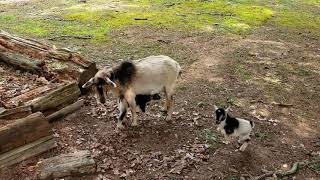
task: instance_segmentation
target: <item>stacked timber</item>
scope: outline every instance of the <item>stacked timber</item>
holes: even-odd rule
[[[12,165],[32,156],[36,155],[55,147],[55,142],[53,138],[52,131],[49,123],[61,118],[81,108],[83,104],[83,100],[78,100],[79,96],[86,91],[80,88],[84,83],[90,79],[97,71],[95,63],[88,61],[79,54],[66,48],[58,48],[30,39],[24,39],[0,30],[0,130],[0,168]]]

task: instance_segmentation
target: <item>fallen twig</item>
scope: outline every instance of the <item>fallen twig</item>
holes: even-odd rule
[[[134,20],[148,20],[148,18],[134,18]]]
[[[287,171],[283,172],[277,171],[265,171],[265,173],[254,178],[252,179],[257,180],[265,179],[266,177],[275,176],[281,178],[292,175],[298,172],[299,168],[306,166],[309,166],[311,164],[320,163],[320,158],[313,161],[301,161],[294,163],[291,169]]]
[[[271,104],[280,106],[281,107],[290,107],[295,105],[292,104],[280,103],[276,102],[271,102]]]
[[[64,39],[70,38],[79,39],[92,39],[92,35],[60,35],[62,36],[58,36],[50,38],[49,39],[49,40]]]
[[[295,105],[291,104],[284,103],[274,102],[270,102],[270,104],[275,105],[277,105],[281,107],[291,107]],[[268,104],[262,100],[258,99],[260,100],[253,100],[249,102],[251,103],[257,103]]]

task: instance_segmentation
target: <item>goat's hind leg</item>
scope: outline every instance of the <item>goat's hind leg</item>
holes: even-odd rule
[[[166,102],[165,106],[166,116],[166,120],[169,121],[170,121],[172,116],[173,110],[174,98],[173,100],[174,88],[167,88],[166,86],[165,90]]]

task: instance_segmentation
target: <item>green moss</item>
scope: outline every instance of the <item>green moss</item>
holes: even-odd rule
[[[105,1],[97,1],[85,4],[67,4],[71,5],[54,16],[58,16],[67,21],[61,21],[36,18],[27,18],[19,17],[17,22],[17,18],[8,16],[0,19],[0,22],[7,21],[11,21],[15,23],[16,28],[12,28],[17,31],[31,33],[38,36],[48,36],[58,34],[62,35],[71,34],[89,34],[94,36],[94,41],[102,41],[107,39],[106,35],[110,30],[132,25],[150,25],[156,27],[162,27],[174,30],[193,31],[218,31],[235,33],[239,34],[247,32],[256,27],[260,26],[270,18],[273,13],[271,9],[264,7],[250,4],[247,0],[242,4],[239,2],[231,4],[223,0],[218,0],[210,2],[197,0],[176,0],[172,1],[166,0],[135,0],[131,1],[122,1],[116,11],[108,7]],[[148,20],[135,20],[135,18],[146,19]]]
[[[279,25],[302,30],[308,31],[315,34],[320,35],[320,30],[319,32],[320,26],[320,16],[309,12],[296,11],[292,11],[288,9],[284,9],[280,11],[277,19],[276,20],[276,21]]]

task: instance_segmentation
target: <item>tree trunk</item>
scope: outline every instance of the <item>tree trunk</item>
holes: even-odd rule
[[[32,107],[32,112],[36,112],[39,111],[43,112],[52,110],[55,111],[60,109],[60,108],[65,106],[73,102],[79,97],[80,93],[80,91],[77,84],[75,83],[69,83],[71,84],[64,85],[64,86],[53,91],[46,95],[32,101],[30,103]]]
[[[47,136],[52,134],[51,127],[50,129],[48,121],[45,117],[41,112],[37,112],[37,113],[32,114],[24,118],[15,120],[13,123],[6,125],[5,126],[0,128],[0,154],[21,146],[29,143],[39,139],[40,138]]]
[[[42,161],[38,162],[37,166],[40,172],[39,178],[42,179],[57,179],[62,178],[68,176],[76,176],[78,175],[94,173],[96,170],[96,166],[95,162],[92,158],[89,151],[85,150],[87,151],[79,151],[74,153],[64,154],[54,157],[46,159]]]

